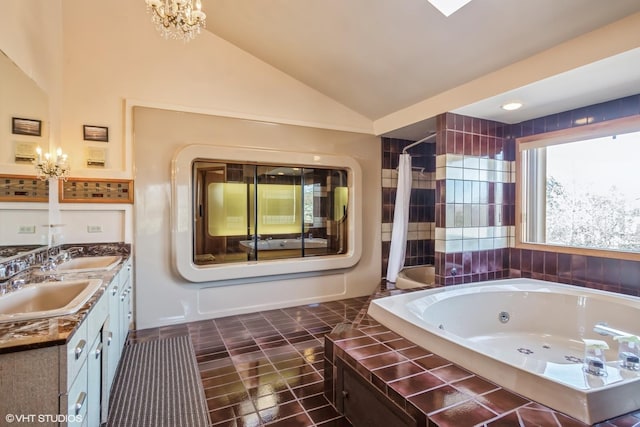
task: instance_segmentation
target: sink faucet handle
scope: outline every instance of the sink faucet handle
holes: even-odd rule
[[[57,266],[56,262],[56,258],[52,256],[50,256],[48,260],[42,263],[41,267],[40,268],[41,271],[50,271],[55,270]]]

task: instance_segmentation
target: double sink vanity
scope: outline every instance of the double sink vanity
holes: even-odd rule
[[[108,244],[69,248],[56,248],[54,257],[33,253],[12,260],[12,264],[0,265],[4,277],[0,279],[0,397],[0,426],[12,419],[34,425],[99,426],[107,419],[110,390],[129,330],[132,326],[132,269],[129,244]],[[13,269],[9,278],[6,269]],[[47,254],[52,250],[43,249]],[[70,257],[71,249],[76,249]]]

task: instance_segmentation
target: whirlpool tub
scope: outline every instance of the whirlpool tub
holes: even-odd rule
[[[640,372],[618,366],[618,343],[611,338],[594,332],[594,326],[605,321],[610,328],[640,336],[640,298],[579,287],[529,279],[508,279],[429,289],[373,300],[367,312],[377,321],[417,344],[471,371],[515,392],[590,424],[614,417],[640,408]],[[603,375],[587,374],[583,365],[585,350],[583,339],[603,340],[609,344]]]

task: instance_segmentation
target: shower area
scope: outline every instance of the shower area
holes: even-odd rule
[[[394,215],[398,184],[398,172],[400,157],[405,149],[409,147],[406,151],[411,157],[411,183],[410,198],[408,206],[408,219],[405,249],[402,264],[405,267],[425,265],[433,265],[435,256],[435,176],[436,166],[435,159],[436,147],[435,138],[431,138],[414,146],[410,147],[416,141],[382,137],[382,276],[387,278],[391,246]]]
[[[344,254],[348,249],[347,233],[348,221],[348,191],[346,170],[287,165],[238,163],[205,159],[194,161],[192,170],[193,187],[194,237],[193,241],[194,265],[210,265]]]

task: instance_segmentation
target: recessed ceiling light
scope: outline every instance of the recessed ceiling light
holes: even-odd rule
[[[511,102],[501,105],[501,108],[507,111],[512,111],[520,109],[523,105],[521,102]]]
[[[444,15],[448,17],[455,12],[471,1],[472,0],[427,0],[435,7]]]

